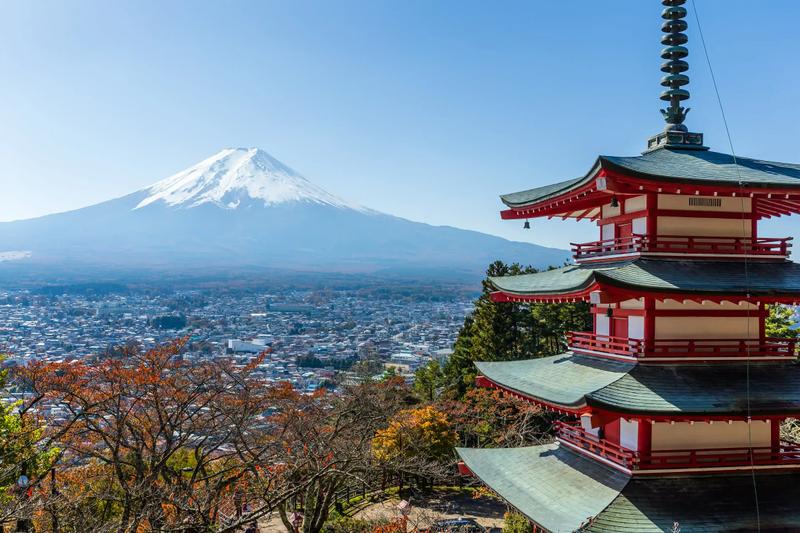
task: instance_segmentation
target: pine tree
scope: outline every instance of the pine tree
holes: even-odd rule
[[[491,293],[494,289],[489,278],[493,277],[525,274],[538,272],[534,267],[524,267],[516,263],[509,265],[497,260],[487,268],[487,277],[483,282],[483,294],[476,300],[474,310],[465,320],[454,346],[454,351],[444,369],[444,383],[453,396],[460,397],[473,383],[476,372],[473,362],[478,361],[501,361],[525,359],[558,354],[566,349],[565,332],[571,330],[585,330],[591,326],[588,304],[582,302],[563,304],[525,304],[509,302],[496,303],[491,300]]]
[[[799,325],[795,317],[795,309],[790,306],[777,304],[768,306],[768,315],[766,321],[766,336],[777,338],[800,338],[800,332]]]

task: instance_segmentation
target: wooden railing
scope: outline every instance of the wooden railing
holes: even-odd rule
[[[633,236],[582,243],[571,243],[573,254],[576,260],[602,256],[623,254],[640,253],[642,249],[642,236],[638,235]]]
[[[664,253],[673,252],[683,254],[741,254],[785,257],[789,255],[792,237],[782,238],[765,238],[707,237],[695,237],[659,235],[653,237],[647,236],[641,236],[642,252],[651,252]]]
[[[743,447],[684,450],[661,450],[646,452],[637,452],[639,469],[660,469],[747,466],[752,465],[771,465],[793,463],[800,463],[800,447],[786,443],[782,443],[774,448],[770,447]]]
[[[678,339],[662,339],[653,341],[652,348],[646,350],[646,356],[659,357],[738,357],[742,358],[775,357],[794,357],[796,353],[796,340],[784,338],[766,338],[762,339],[733,340],[729,339],[704,339],[700,340]]]
[[[632,235],[633,236],[582,243],[571,243],[573,253],[576,260],[595,258],[612,255],[621,255],[638,253],[643,254],[649,253],[689,255],[696,254],[723,255],[751,255],[773,257],[789,257],[792,237],[782,238],[695,237],[687,236],[656,235],[658,236]]]
[[[639,358],[653,357],[712,358],[793,358],[796,354],[796,340],[787,338],[743,339],[658,339],[649,341],[595,334],[591,332],[567,332],[569,348]]]
[[[629,470],[681,469],[692,468],[733,467],[738,466],[800,464],[800,446],[783,442],[777,447],[742,447],[674,450],[638,451],[631,450],[592,435],[575,423],[556,422],[557,435],[560,440],[615,463]]]
[[[559,438],[567,442],[599,456],[607,459],[628,469],[635,469],[637,464],[636,452],[592,435],[588,433],[577,424],[559,421],[555,421],[555,427]]]
[[[603,335],[599,335],[591,332],[574,332],[567,332],[568,344],[570,348],[634,357],[640,357],[644,355],[645,351],[643,341],[635,339]]]

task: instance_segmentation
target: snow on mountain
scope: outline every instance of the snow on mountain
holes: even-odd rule
[[[321,189],[260,149],[225,149],[204,161],[139,191],[80,209],[27,220],[0,223],[0,279],[33,279],[37,276],[91,279],[122,272],[136,277],[154,272],[233,276],[238,273],[266,275],[267,271],[356,273],[445,272],[447,276],[459,273],[479,278],[494,260],[517,261],[541,268],[565,263],[570,253],[446,226],[433,226],[385,214],[347,202]]]
[[[266,206],[294,202],[314,203],[366,212],[369,210],[328,193],[264,151],[256,148],[227,148],[197,164],[154,184],[143,191],[148,195],[133,209],[140,209],[160,201],[170,206],[185,208],[190,208],[209,203],[228,209],[233,209],[256,201]]]

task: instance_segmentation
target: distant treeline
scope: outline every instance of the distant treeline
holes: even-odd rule
[[[357,356],[345,359],[338,359],[331,361],[323,361],[315,356],[311,355],[297,357],[296,362],[298,367],[311,368],[317,368],[332,367],[337,370],[349,370],[358,360]]]

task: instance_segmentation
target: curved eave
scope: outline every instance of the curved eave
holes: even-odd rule
[[[739,475],[658,477],[630,480],[619,496],[609,505],[582,531],[594,533],[659,533],[676,530],[676,522],[684,532],[734,532],[757,531],[786,532],[800,530],[800,508],[796,503],[800,497],[800,476],[796,473],[754,473]],[[754,501],[753,486],[755,482],[758,490],[758,510]]]
[[[556,216],[593,219],[598,216],[597,208],[608,200],[609,193],[628,195],[656,192],[705,195],[742,195],[758,196],[776,205],[765,210],[760,216],[771,216],[800,212],[800,165],[796,165],[743,158],[738,159],[738,166],[733,166],[731,156],[715,152],[699,153],[695,151],[661,149],[641,156],[629,157],[600,156],[584,177],[501,196],[501,200],[510,209],[500,212],[503,219],[534,218],[544,216]],[[779,198],[772,195],[784,195]]]
[[[710,187],[720,190],[738,190],[743,187],[747,192],[762,191],[800,193],[800,165],[769,161],[765,161],[742,157],[736,159],[738,165],[734,167],[732,155],[712,151],[704,152],[688,151],[677,149],[662,149],[644,155],[632,157],[600,156],[594,168],[600,169],[651,182],[662,182],[666,184],[693,185],[701,187]],[[677,161],[651,161],[668,155]]]
[[[574,355],[566,353],[560,355],[529,360],[494,362],[476,362],[475,365],[484,380],[488,381],[490,385],[553,410],[579,414],[586,409],[586,394],[598,390],[617,380],[633,368],[634,364]]]
[[[783,415],[797,415],[800,411],[800,366],[795,363],[760,363],[747,365],[739,363],[733,364],[681,365],[638,365],[624,376],[602,388],[586,394],[586,401],[589,406],[617,413],[671,417],[741,417],[745,416],[764,417]]]
[[[481,449],[457,448],[457,452],[468,468],[478,479],[511,505],[539,526],[551,531],[575,531],[586,525],[589,518],[596,516],[618,497],[630,480],[629,476],[554,444],[520,448]]]
[[[764,531],[800,531],[800,476],[796,473],[754,473],[633,478],[555,444],[508,449],[482,449],[456,448],[457,453],[475,476],[518,511],[539,526],[551,531],[582,531],[596,533],[659,533],[676,530],[676,522],[682,531],[754,531],[759,527]],[[753,500],[753,482],[758,488],[758,510]]]
[[[498,290],[491,294],[494,302],[556,302],[586,300],[593,291],[603,291],[613,302],[650,294],[657,299],[698,300],[726,301],[732,298],[757,300],[765,302],[792,303],[800,302],[800,265],[792,262],[748,262],[747,271],[741,263],[690,260],[680,261],[649,259],[638,259],[605,264],[572,265],[558,269],[531,274],[490,278],[490,282]]]

